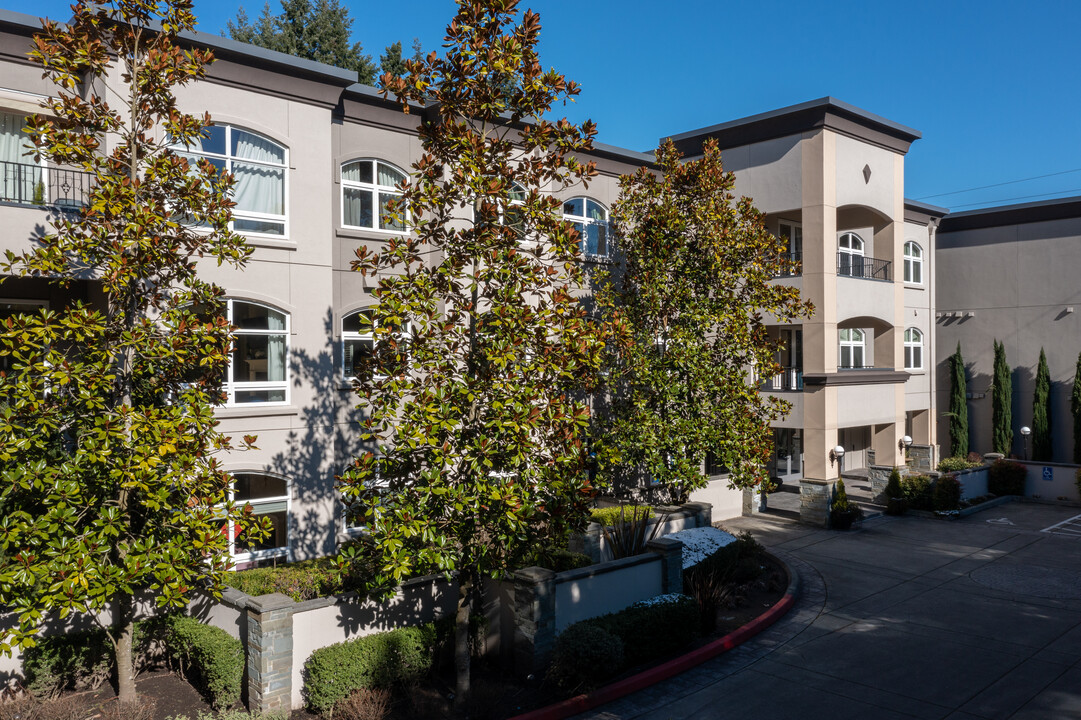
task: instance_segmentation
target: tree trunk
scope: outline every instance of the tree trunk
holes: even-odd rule
[[[456,616],[454,654],[454,660],[456,672],[456,685],[454,705],[457,710],[461,710],[467,701],[470,691],[470,671],[469,626],[470,610],[473,582],[462,573],[460,577],[459,593]]]
[[[115,647],[118,689],[118,702],[129,704],[136,703],[138,699],[135,683],[135,675],[133,657],[134,612],[132,598],[122,594],[115,609],[114,626],[116,630],[116,643]]]

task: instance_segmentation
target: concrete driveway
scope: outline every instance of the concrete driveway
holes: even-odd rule
[[[770,518],[741,518],[719,523],[731,531],[747,530],[802,574],[802,598],[786,618],[744,646],[676,678],[579,717],[612,720],[619,718],[710,718],[768,720],[947,718],[951,720],[1081,718],[1081,510],[1012,502],[957,521],[908,517],[871,519],[854,533],[817,530]]]

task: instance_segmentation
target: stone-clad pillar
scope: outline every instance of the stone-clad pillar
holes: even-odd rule
[[[520,678],[545,672],[555,641],[555,572],[539,567],[530,567],[518,571],[513,575],[515,628],[514,641],[514,671]]]
[[[283,594],[275,593],[249,599],[247,614],[247,638],[248,708],[250,712],[290,711],[292,694],[293,620],[294,601]]]
[[[673,538],[660,537],[649,541],[646,546],[647,551],[655,553],[661,557],[662,565],[662,593],[666,594],[673,593],[682,593],[683,587],[683,572],[682,559],[683,543]]]

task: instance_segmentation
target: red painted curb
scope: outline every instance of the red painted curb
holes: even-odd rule
[[[643,671],[633,676],[601,688],[591,693],[581,695],[513,717],[508,720],[561,720],[623,697],[686,671],[738,646],[771,626],[791,609],[798,597],[798,583],[788,566],[782,562],[789,576],[789,585],[785,595],[766,612],[727,635],[670,661]]]

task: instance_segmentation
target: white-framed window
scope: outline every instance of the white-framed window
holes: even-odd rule
[[[342,523],[343,531],[348,534],[356,534],[368,529],[364,522],[364,508],[359,503],[355,504],[347,503],[343,496],[341,500],[342,508]],[[380,461],[381,453],[376,449],[375,454],[376,460],[375,475],[372,486],[380,497],[390,484],[382,478]]]
[[[904,333],[904,365],[905,369],[914,370],[919,370],[923,369],[923,334],[919,329],[913,328],[907,328]]]
[[[259,403],[285,404],[288,400],[288,354],[290,327],[289,314],[259,303],[231,299],[227,301],[228,320],[235,327],[233,347],[226,380],[227,404],[232,405]]]
[[[922,284],[923,268],[923,250],[918,244],[912,241],[909,241],[904,244],[904,282],[915,284]]]
[[[509,200],[509,206],[499,208],[499,224],[514,228],[520,240],[524,237],[526,232],[525,219],[518,208],[524,205],[527,194],[526,188],[516,182],[512,184],[508,194]],[[473,217],[475,223],[479,215],[482,198],[477,198],[474,203],[473,210]]]
[[[865,334],[862,329],[839,329],[840,355],[840,367],[845,369],[860,368],[864,367],[865,355]]]
[[[857,233],[845,232],[838,238],[838,273],[842,275],[863,277],[863,262],[865,251],[865,242]]]
[[[227,527],[230,551],[235,563],[242,565],[272,558],[288,557],[290,548],[289,531],[290,487],[287,478],[256,472],[233,472],[234,481],[229,493],[229,499],[239,505],[249,504],[255,517],[270,519],[271,535],[253,543],[246,539],[236,526]]]
[[[579,233],[581,251],[585,256],[608,257],[610,252],[608,237],[608,212],[602,205],[589,198],[579,197],[563,201],[563,219],[574,223]]]
[[[800,224],[789,221],[783,220],[779,222],[779,236],[786,245],[789,258],[793,260],[798,261],[802,259],[802,228]]]
[[[25,114],[9,111],[0,111],[0,202],[11,202],[26,204],[37,202],[43,205],[47,200],[44,180],[45,168],[44,160],[37,162],[27,153],[33,150],[33,146],[28,135],[24,132],[27,118]]]
[[[274,141],[248,130],[223,124],[209,126],[205,131],[206,137],[195,140],[193,145],[173,145],[176,151],[193,163],[200,158],[206,158],[221,171],[230,172],[236,180],[231,194],[234,201],[232,229],[241,233],[287,237],[287,149]]]
[[[388,210],[388,204],[402,194],[398,186],[406,180],[406,174],[398,168],[377,159],[364,159],[347,162],[341,166],[342,206],[342,226],[348,228],[377,230],[402,234],[406,231],[405,224]]]
[[[360,309],[342,317],[342,378],[347,381],[357,377],[373,353],[375,342],[370,309]],[[393,339],[400,343],[408,342],[412,326],[407,322],[402,330],[393,334]],[[386,377],[377,373],[376,377]]]

